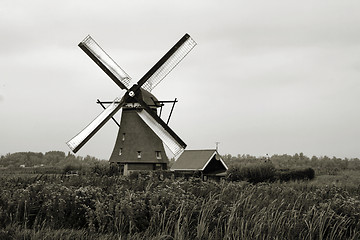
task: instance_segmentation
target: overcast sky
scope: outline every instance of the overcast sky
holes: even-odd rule
[[[177,41],[187,32],[198,44],[193,50],[152,92],[160,100],[179,99],[169,125],[188,145],[188,149],[204,149],[215,148],[215,142],[220,142],[219,149],[221,154],[249,154],[257,156],[301,153],[310,156],[360,157],[360,13],[360,2],[356,0],[338,1],[271,1],[267,0],[251,1],[232,0],[220,1],[203,0],[199,1],[138,1],[32,0],[1,0],[0,8],[0,155],[21,151],[45,152],[52,150],[69,151],[65,143],[83,128],[101,112],[101,107],[96,104],[96,99],[111,100],[124,94],[107,75],[76,45],[89,33],[117,63],[136,81]],[[108,159],[114,146],[118,127],[110,120],[77,154],[81,156],[91,155],[103,159]]]

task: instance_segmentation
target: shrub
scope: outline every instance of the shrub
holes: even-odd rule
[[[62,169],[62,171],[64,174],[78,172],[81,168],[82,167],[72,164],[66,164]]]
[[[109,165],[108,162],[102,163],[104,162],[99,162],[90,167],[90,172],[96,175],[101,176],[116,176],[120,174],[120,171],[118,166],[113,164]]]
[[[275,178],[275,169],[273,165],[269,163],[265,163],[261,164],[255,164],[247,166],[233,166],[228,169],[226,178],[231,181],[248,181],[252,183],[264,182],[269,181],[273,181]]]
[[[241,171],[242,169],[238,166],[231,166],[227,171],[226,175],[226,179],[232,181],[241,181],[245,180],[245,178],[242,171]]]
[[[310,180],[314,179],[315,175],[315,171],[311,168],[305,168],[307,169],[288,170],[283,170],[278,171],[277,176],[277,178],[281,181],[301,180]]]

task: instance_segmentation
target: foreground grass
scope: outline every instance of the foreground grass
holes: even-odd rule
[[[135,178],[117,176],[85,175],[69,177],[59,175],[17,176],[0,177],[0,239],[360,239],[360,188],[356,181],[358,175],[346,173],[352,180],[340,186],[328,181],[324,184],[326,177],[322,177],[310,182],[268,183],[250,184],[246,182],[204,182],[194,179],[188,181],[167,179],[160,182],[156,176],[142,176]],[[338,176],[339,180],[344,176]]]
[[[105,240],[117,240],[122,239],[122,235],[115,233],[98,233],[90,232],[84,229],[79,230],[73,229],[56,229],[58,230],[50,229],[41,229],[37,230],[33,229],[25,229],[19,226],[8,226],[8,227],[0,231],[0,239],[5,240],[9,239],[10,240],[18,239],[20,240],[27,239],[56,240],[88,240],[92,239]],[[129,236],[125,238],[129,240],[145,239],[141,234],[134,234],[133,236]],[[173,239],[169,236],[160,236],[154,239]]]

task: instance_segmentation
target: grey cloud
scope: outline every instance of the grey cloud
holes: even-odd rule
[[[180,100],[171,123],[175,131],[193,148],[211,148],[214,141],[221,141],[221,152],[234,154],[245,153],[260,155],[264,153],[292,153],[296,151],[310,155],[323,154],[352,157],[359,156],[358,146],[360,140],[352,129],[356,129],[360,118],[359,114],[353,110],[360,99],[357,93],[360,89],[358,63],[360,35],[359,26],[360,16],[357,12],[359,1],[276,1],[191,1],[66,1],[58,2],[41,0],[25,1],[6,1],[0,10],[0,29],[2,34],[0,48],[0,83],[7,83],[6,88],[0,88],[0,102],[6,113],[2,120],[0,131],[8,136],[19,135],[13,122],[14,117],[25,119],[23,126],[28,136],[14,145],[0,139],[0,144],[5,152],[41,150],[49,150],[49,144],[60,146],[58,150],[68,151],[64,142],[94,118],[100,111],[94,102],[98,96],[111,99],[121,94],[113,83],[76,45],[89,33],[134,78],[141,77],[185,32],[189,32],[199,44],[154,92],[159,99],[176,97]],[[117,129],[109,123],[80,153],[106,158],[110,155]],[[13,104],[25,104],[27,110],[19,111]],[[44,136],[53,129],[59,129],[56,134]],[[33,128],[35,124],[44,127],[40,132]],[[328,141],[342,131],[341,138]],[[57,115],[56,120],[46,115]]]

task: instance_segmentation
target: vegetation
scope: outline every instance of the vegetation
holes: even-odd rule
[[[360,239],[360,176],[357,168],[350,169],[349,163],[344,167],[327,173],[310,164],[291,166],[280,161],[281,168],[270,158],[272,163],[254,158],[255,163],[250,161],[242,167],[234,159],[231,169],[240,173],[237,181],[204,182],[197,178],[182,179],[158,178],[163,172],[139,173],[128,177],[120,176],[106,164],[96,159],[75,158],[72,154],[64,155],[61,160],[51,157],[61,153],[51,154],[46,157],[47,153],[42,155],[36,155],[38,159],[42,159],[44,165],[48,163],[45,158],[57,163],[51,166],[55,170],[52,174],[41,173],[41,167],[21,168],[14,165],[21,163],[14,160],[13,153],[1,158],[0,165],[6,166],[5,162],[11,162],[6,169],[1,169],[2,173],[13,173],[0,175],[0,239]],[[281,174],[290,173],[291,177],[297,174],[308,174],[308,179],[312,179],[310,168],[315,169],[316,178],[312,180],[281,182]],[[76,166],[77,175],[64,174],[69,165]],[[271,176],[272,181],[262,182],[258,180],[266,176]],[[19,158],[24,155],[34,156],[28,153],[14,155]],[[67,158],[73,158],[73,162],[67,162]],[[280,171],[288,167],[290,171]],[[331,165],[334,169],[340,166]],[[332,170],[327,165],[326,170]],[[343,160],[348,162],[357,160]]]
[[[291,169],[293,170],[285,169],[277,169],[270,163],[256,163],[258,164],[244,165],[246,166],[236,165],[232,166],[228,169],[226,179],[232,181],[247,181],[251,183],[267,182],[271,182],[278,181],[284,182],[296,180],[310,180],[314,179],[315,175],[315,171],[311,168],[301,169]]]
[[[223,156],[223,158],[229,166],[236,165],[247,166],[256,163],[270,163],[277,169],[299,169],[310,168],[314,169],[317,175],[327,174],[328,175],[336,175],[338,172],[346,170],[360,170],[360,158],[347,158],[343,159],[335,157],[322,156],[322,157],[313,156],[310,158],[306,156],[302,153],[298,154],[297,153],[293,155],[284,154],[282,155],[274,155],[270,157],[264,158],[259,158],[249,155],[241,155],[233,156],[229,154]]]
[[[67,155],[63,152],[59,151],[52,151],[44,153],[24,152],[20,152],[11,154],[9,153],[4,156],[0,156],[0,167],[9,169],[14,170],[21,168],[24,172],[31,167],[32,171],[28,170],[28,172],[35,173],[42,173],[47,171],[57,173],[62,170],[66,168],[70,170],[81,170],[86,171],[92,167],[97,164],[101,164],[101,161],[99,159],[89,156],[83,157],[74,155],[69,152]]]

